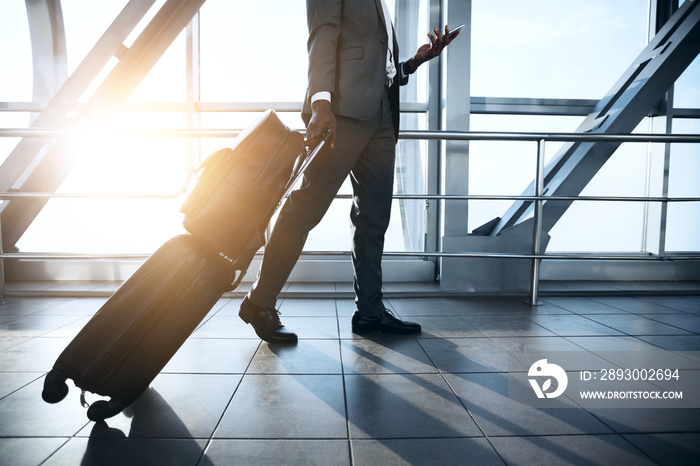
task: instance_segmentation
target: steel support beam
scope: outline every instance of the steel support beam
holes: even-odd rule
[[[578,128],[576,132],[605,133],[631,133],[639,123],[661,99],[700,51],[700,0],[688,0],[671,17],[603,99],[596,105],[595,109]],[[617,149],[620,143],[567,143],[545,169],[545,193],[554,196],[573,196],[579,194]],[[533,201],[517,201],[511,207],[490,232],[489,236],[495,236],[532,216]],[[544,232],[549,232],[574,201],[545,202],[543,225]],[[533,193],[534,182],[526,189],[525,194]]]
[[[25,0],[31,42],[33,69],[33,101],[47,102],[67,79],[67,56],[65,30],[60,0]]]
[[[205,0],[167,0],[130,48],[125,47],[115,34],[107,33],[103,36],[104,46],[100,53],[95,52],[94,60],[105,59],[105,49],[118,56],[119,61],[78,114],[74,120],[68,121],[64,114],[59,114],[54,124],[46,124],[49,119],[56,118],[53,111],[45,111],[47,121],[42,119],[42,125],[86,128],[107,123],[121,107],[166,50],[197,12]],[[58,188],[75,164],[75,155],[69,151],[70,140],[62,139],[52,144],[45,144],[20,151],[14,151],[0,169],[0,191],[53,192]],[[13,199],[2,212],[2,232],[5,251],[14,250],[16,243],[45,205],[46,199]],[[73,103],[79,94],[74,93],[79,86],[66,88],[67,97],[60,96],[60,104]],[[147,3],[133,0],[125,8],[117,19],[129,8],[130,14]],[[127,29],[122,22],[117,25],[113,23],[112,27],[122,33]],[[133,22],[133,15],[123,19],[129,24]],[[80,78],[89,78],[91,74],[86,71],[86,75],[80,74]]]

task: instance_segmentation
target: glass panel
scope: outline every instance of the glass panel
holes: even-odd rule
[[[499,97],[582,98],[602,98],[645,46],[647,9],[647,0],[585,0],[526,2],[518,0],[472,0],[472,74],[471,81],[472,95]]]
[[[28,22],[25,3],[18,1],[3,2],[2,11],[0,15],[0,58],[2,62],[4,71],[0,73],[0,101],[24,101],[28,102],[32,100],[32,56]]]
[[[61,6],[63,13],[66,36],[66,42],[68,62],[68,74],[72,73],[82,61],[127,3],[126,0],[116,0],[98,2],[81,0],[61,0]]]
[[[537,145],[533,142],[513,142],[471,141],[469,151],[469,194],[480,195],[490,194],[499,195],[522,195],[535,178],[536,170]],[[472,131],[555,132],[573,132],[582,121],[581,117],[499,115],[470,115],[470,127]],[[469,214],[468,227],[470,231],[504,214],[512,204],[510,200],[477,200],[469,202]],[[545,149],[546,161],[552,159],[562,145],[561,143],[547,143]]]
[[[184,102],[186,98],[186,32],[183,30],[164,53],[127,100],[131,102]]]
[[[696,58],[679,78],[674,87],[674,107],[679,108],[700,108],[700,86],[697,85],[700,83],[700,59]]]
[[[50,200],[17,243],[22,252],[138,253],[150,253],[169,237],[182,232],[177,199],[90,199],[59,198]],[[56,192],[64,193],[161,194],[177,194],[184,184],[188,174],[187,146],[184,139],[134,138],[115,138],[107,133],[93,132],[77,139],[72,149],[77,154],[78,162]],[[124,113],[115,118],[114,127],[184,127],[185,114],[164,114],[152,113],[132,114]]]
[[[698,232],[700,228],[700,203],[694,202],[680,202],[676,203],[669,203],[666,230],[666,243],[665,247],[667,251],[700,251],[700,236]],[[671,157],[669,175],[669,197],[700,197],[700,185],[697,180],[700,175],[700,144],[673,144],[671,150]],[[679,134],[700,134],[700,119],[676,119],[673,123],[673,132]]]
[[[305,95],[307,74],[307,59],[306,42],[308,36],[304,3],[275,0],[262,0],[250,1],[207,1],[201,9],[201,100],[206,101],[243,102],[301,102]]]
[[[573,203],[550,232],[551,238],[547,251],[552,252],[639,252],[643,250],[642,237],[644,229],[644,204],[640,202],[577,201]],[[629,196],[640,197],[645,196],[648,144],[644,143],[625,143],[619,147],[582,191],[581,196]],[[648,121],[644,119],[633,133],[647,133]]]

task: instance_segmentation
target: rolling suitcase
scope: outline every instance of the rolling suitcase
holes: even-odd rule
[[[81,399],[90,420],[97,421],[116,415],[140,396],[223,294],[237,287],[257,251],[264,243],[264,231],[274,211],[289,193],[330,135],[326,133],[316,141],[304,141],[302,134],[285,127],[272,111],[268,111],[237,138],[233,149],[221,149],[205,160],[190,178],[182,210],[185,215],[184,225],[191,233],[173,237],[152,254],[95,314],[61,354],[45,379],[42,397],[48,403],[58,403],[68,394],[67,378],[84,391]],[[83,395],[88,391],[111,398],[88,406]],[[310,152],[306,149],[309,145],[317,146]]]
[[[138,398],[220,298],[231,282],[233,274],[231,263],[192,235],[184,234],[168,240],[143,263],[98,311],[59,356],[51,371],[46,375],[42,397],[46,402],[55,403],[62,400],[69,391],[65,381],[69,377],[81,390],[111,397],[109,401],[98,401],[89,406],[87,414],[89,419],[96,421],[116,415]]]

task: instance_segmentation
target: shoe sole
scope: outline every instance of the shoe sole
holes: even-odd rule
[[[417,334],[421,333],[422,329],[404,331],[402,332],[390,332],[374,329],[359,329],[355,327],[352,327],[352,332],[359,335],[379,333],[379,334],[394,335],[408,335]]]

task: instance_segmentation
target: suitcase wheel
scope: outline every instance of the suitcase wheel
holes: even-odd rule
[[[122,412],[125,406],[113,399],[109,401],[100,400],[91,404],[87,412],[87,417],[92,421],[97,422],[114,416]]]
[[[46,375],[42,395],[42,399],[48,403],[57,403],[64,399],[69,392],[69,388],[66,383],[66,377],[62,376],[59,372],[53,369]]]

